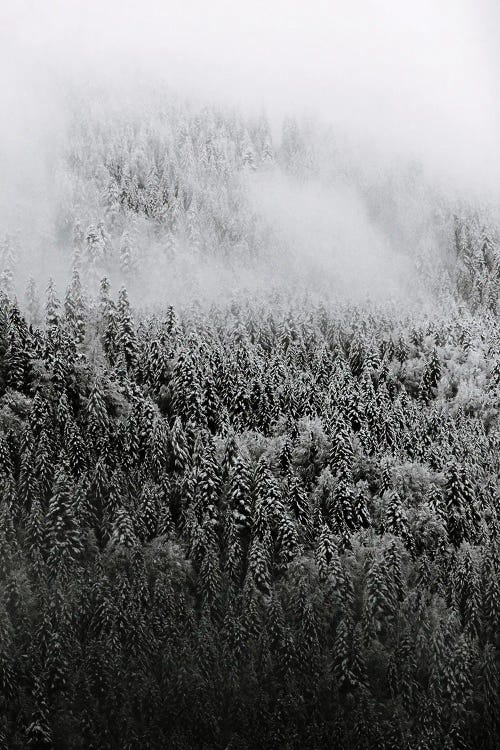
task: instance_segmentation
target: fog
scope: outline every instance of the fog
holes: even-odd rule
[[[352,187],[340,184],[325,186],[311,180],[302,185],[278,175],[267,175],[252,180],[252,197],[259,211],[275,229],[275,240],[289,250],[277,257],[285,260],[286,268],[277,266],[276,273],[297,273],[304,268],[314,286],[327,283],[337,290],[349,289],[352,296],[358,297],[369,294],[377,296],[394,294],[411,286],[411,264],[407,256],[398,254],[390,244],[387,234],[383,233],[369,217],[358,193]]]
[[[283,118],[290,115],[311,120],[334,132],[348,179],[325,180],[320,171],[301,180],[275,171],[243,180],[250,204],[268,226],[280,252],[273,261],[273,274],[285,275],[298,267],[310,277],[330,277],[353,294],[407,292],[412,253],[423,246],[438,253],[438,235],[428,227],[435,210],[429,198],[435,191],[454,200],[496,204],[499,196],[500,152],[500,112],[498,92],[500,15],[494,2],[461,0],[410,2],[404,0],[294,1],[235,3],[228,0],[168,2],[96,2],[50,1],[41,3],[22,0],[1,9],[0,80],[5,114],[0,124],[0,219],[5,230],[21,229],[29,253],[42,246],[37,273],[63,276],[65,264],[56,259],[48,240],[55,202],[61,200],[56,167],[67,144],[69,125],[77,110],[82,119],[91,117],[96,101],[103,112],[127,111],[137,118],[155,109],[157,98],[170,95],[236,109],[248,118],[266,114],[278,142]],[[421,177],[415,195],[406,183],[396,211],[383,206],[374,212],[369,199],[392,174],[404,173],[417,163]],[[203,286],[200,274],[205,274],[207,289],[223,277],[186,256],[181,267]],[[264,280],[257,273],[252,282],[256,287]],[[151,278],[150,288],[164,287]]]

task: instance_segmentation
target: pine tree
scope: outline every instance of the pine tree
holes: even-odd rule
[[[220,472],[219,467],[215,460],[212,447],[209,442],[203,453],[200,466],[197,475],[197,510],[200,518],[205,517],[214,527],[218,525],[218,505],[220,486]]]
[[[34,458],[35,472],[39,487],[43,497],[47,496],[50,491],[54,472],[54,446],[47,430],[45,428],[38,437],[38,441]]]
[[[217,544],[212,531],[207,530],[208,538],[205,544],[205,549],[202,562],[201,563],[199,577],[202,599],[208,607],[214,610],[218,608],[218,602],[221,592],[221,583],[220,564]]]
[[[132,550],[137,546],[138,542],[130,515],[126,508],[122,506],[116,510],[112,526],[109,545],[114,549],[120,548]]]
[[[352,640],[351,663],[351,669],[349,677],[351,683],[353,687],[357,688],[361,691],[366,691],[368,679],[367,676],[367,667],[365,657],[365,653],[362,634],[361,623],[358,623],[354,629]]]
[[[354,491],[352,485],[344,479],[340,479],[335,488],[333,503],[333,522],[337,529],[341,532],[345,527],[353,532],[357,527],[356,508],[356,500]]]
[[[473,637],[478,637],[481,627],[480,621],[481,609],[481,603],[478,576],[470,551],[466,549],[457,571],[456,592],[458,609],[462,617],[462,622],[465,630]]]
[[[118,317],[115,308],[110,304],[106,313],[102,315],[102,341],[104,350],[111,365],[115,365],[120,353],[120,338]]]
[[[252,522],[252,507],[250,493],[250,479],[248,469],[241,456],[237,455],[229,480],[228,495],[228,500],[236,526],[241,531],[251,528]]]
[[[159,502],[159,494],[158,489],[150,483],[146,483],[142,490],[138,514],[145,532],[145,540],[149,541],[155,537],[158,528]]]
[[[90,392],[86,408],[87,416],[87,429],[88,435],[94,450],[101,448],[105,443],[108,437],[109,427],[109,419],[105,400],[100,379],[96,379],[93,384]]]
[[[385,625],[390,624],[395,614],[396,603],[391,588],[388,583],[385,567],[380,560],[375,559],[370,566],[366,579],[364,598],[363,625],[365,637],[367,641],[377,638]]]
[[[337,685],[340,691],[350,686],[350,654],[351,650],[350,637],[351,623],[347,621],[344,616],[337,626],[333,651],[333,670]]]
[[[359,336],[355,335],[352,340],[349,350],[349,362],[352,372],[355,377],[359,377],[363,369],[366,349],[362,340]]]
[[[340,588],[343,580],[343,572],[333,535],[328,525],[324,524],[320,533],[315,553],[320,578],[323,582],[332,576],[332,581],[336,587]]]
[[[189,457],[187,441],[181,419],[177,417],[170,433],[170,441],[173,457],[174,470],[180,473],[183,473],[189,465]]]
[[[354,493],[353,516],[355,529],[368,528],[371,524],[371,520],[368,508],[367,496],[368,496],[367,490],[364,484],[360,483],[356,488]]]
[[[79,273],[75,268],[73,271],[71,282],[67,290],[64,305],[65,313],[65,317],[74,340],[77,344],[81,344],[84,340],[86,331],[85,310],[82,287]]]
[[[296,525],[289,516],[283,515],[278,528],[279,541],[278,544],[278,556],[281,564],[285,567],[293,561],[299,550],[299,540]]]
[[[498,637],[498,629],[497,625],[500,620],[500,557],[496,549],[491,545],[485,551],[482,563],[482,611],[486,638],[493,640]]]
[[[283,646],[285,627],[285,620],[282,606],[278,596],[274,591],[270,599],[267,614],[267,620],[266,625],[269,636],[271,649],[274,653],[279,654]]]
[[[14,646],[10,633],[2,633],[2,644],[0,647],[0,701],[7,707],[10,703],[16,699],[18,691],[17,678],[14,659]]]
[[[249,552],[248,561],[248,570],[251,575],[257,589],[266,596],[269,596],[271,591],[270,586],[269,557],[269,549],[270,543],[269,536],[265,535],[262,539],[256,538],[252,541]]]
[[[482,703],[482,717],[486,724],[486,733],[492,748],[498,736],[499,724],[499,703],[500,687],[499,672],[496,660],[494,647],[490,644],[486,644],[482,656],[480,664]]]
[[[304,532],[306,542],[311,539],[313,531],[312,525],[311,508],[305,489],[297,476],[292,476],[288,487],[286,499],[292,513],[299,523]]]
[[[0,479],[4,480],[8,480],[13,478],[13,468],[11,452],[8,444],[5,438],[0,434]]]
[[[45,320],[47,330],[52,331],[57,326],[59,319],[59,311],[60,303],[57,297],[53,280],[50,278],[46,293]]]
[[[56,475],[52,497],[50,501],[46,520],[48,543],[48,554],[47,563],[54,576],[65,576],[69,574],[71,568],[77,561],[83,550],[83,546],[80,531],[74,510],[71,495],[72,489],[64,468],[59,468]]]
[[[353,453],[350,434],[343,420],[337,420],[336,424],[334,428],[335,432],[331,450],[329,454],[329,466],[334,476],[348,477],[352,469]]]
[[[279,487],[273,475],[267,465],[266,459],[262,456],[257,465],[255,472],[255,501],[253,511],[253,534],[263,538],[269,530],[279,523],[284,513],[284,508]]]
[[[465,516],[464,495],[459,468],[454,462],[448,467],[445,491],[445,496],[447,512],[447,516],[448,536],[450,541],[455,547],[459,547],[461,543],[467,536],[467,528]]]
[[[35,750],[52,750],[53,746],[53,737],[48,717],[49,715],[47,701],[42,688],[40,681],[37,681],[34,692],[33,701],[33,706],[31,713],[30,720],[25,730],[26,746]]]
[[[163,480],[166,474],[169,458],[169,440],[168,425],[164,419],[155,420],[146,451],[147,464],[153,478],[159,482]]]
[[[384,528],[386,532],[404,538],[408,535],[408,530],[406,518],[401,500],[399,494],[393,490],[386,494],[386,501],[384,523]]]
[[[75,477],[79,478],[86,469],[87,465],[87,448],[83,440],[78,426],[73,419],[69,418],[66,423],[64,428],[65,442],[71,469]]]
[[[425,368],[420,387],[420,397],[427,405],[433,396],[433,395],[441,377],[441,364],[436,349],[434,349],[430,359]]]
[[[55,628],[51,634],[48,645],[44,668],[46,676],[48,688],[50,692],[61,692],[65,690],[67,686],[68,672],[68,663],[64,651],[64,647],[60,633]]]
[[[229,511],[225,516],[224,531],[224,545],[225,551],[224,570],[233,584],[240,585],[242,581],[244,572],[244,552],[240,532],[232,515]]]
[[[172,377],[173,398],[176,415],[181,417],[185,422],[192,420],[197,424],[201,410],[201,402],[197,380],[197,376],[192,359],[186,350],[182,349],[180,352],[173,370]]]
[[[119,348],[124,354],[125,360],[128,368],[134,367],[137,357],[137,342],[130,311],[130,306],[127,292],[125,287],[121,287],[119,292],[118,299],[116,320],[117,326],[117,344]]]
[[[33,562],[41,557],[45,549],[46,532],[45,527],[45,520],[40,501],[38,497],[34,496],[31,501],[31,507],[26,524],[26,548],[30,557]]]

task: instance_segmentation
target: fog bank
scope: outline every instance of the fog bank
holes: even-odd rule
[[[160,281],[154,273],[164,266],[173,289],[211,289],[266,286],[270,275],[291,284],[292,278],[315,284],[328,282],[350,296],[408,294],[416,255],[423,253],[447,256],[446,226],[459,205],[497,204],[500,167],[498,77],[500,71],[498,47],[499,15],[494,2],[464,0],[412,3],[392,0],[341,2],[285,2],[234,4],[226,0],[175,2],[34,2],[23,0],[1,10],[0,78],[6,114],[0,125],[0,232],[20,232],[24,254],[19,265],[23,284],[28,265],[43,285],[48,274],[65,281],[70,268],[69,229],[60,227],[80,219],[86,228],[106,219],[101,193],[111,152],[117,153],[106,135],[92,133],[93,121],[102,121],[111,133],[116,126],[135,129],[147,143],[149,131],[163,149],[173,131],[162,113],[168,102],[189,100],[207,135],[223,141],[239,116],[229,147],[241,151],[252,137],[254,125],[265,113],[275,164],[242,171],[241,153],[234,155],[233,176],[212,178],[209,187],[198,166],[181,178],[194,194],[237,195],[244,203],[231,220],[241,234],[259,227],[259,258],[244,268],[236,251],[231,263],[194,251],[185,226],[175,228],[176,257],[164,252],[165,239],[134,218],[135,239],[141,250],[141,290],[155,299],[168,291],[168,281]],[[74,123],[89,123],[89,174],[76,173],[67,161],[75,143]],[[208,208],[195,201],[196,227],[202,234],[227,221],[228,205]],[[291,115],[296,119],[301,142],[289,159],[283,125]],[[106,224],[116,254],[122,236]],[[131,215],[119,227],[121,233],[130,231]],[[126,163],[135,147],[129,142],[124,152]],[[218,243],[216,231],[205,244]],[[255,241],[246,237],[237,250]],[[188,138],[196,142],[196,123]]]

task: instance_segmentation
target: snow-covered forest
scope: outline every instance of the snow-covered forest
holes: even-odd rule
[[[497,230],[476,213],[441,209],[439,232],[449,242],[441,263],[413,263],[413,282],[433,291],[433,311],[421,313],[399,300],[358,302],[307,291],[307,260],[288,294],[284,282],[257,289],[265,268],[272,268],[265,222],[249,209],[243,187],[248,172],[293,173],[300,185],[316,168],[303,129],[289,121],[276,143],[264,121],[249,122],[214,111],[189,113],[170,108],[158,124],[109,126],[89,119],[76,129],[60,163],[60,192],[51,238],[60,267],[72,271],[65,289],[28,281],[24,297],[15,293],[17,257],[23,255],[22,236],[5,236],[2,247],[0,452],[2,487],[1,527],[2,623],[1,676],[4,747],[282,747],[444,747],[495,747],[498,740],[498,666],[500,591],[497,418],[500,375],[497,317],[500,248]],[[229,293],[227,269],[221,302],[214,298],[215,279],[199,304],[194,285],[176,292],[176,306],[159,289],[194,281],[189,266],[215,273],[225,264],[241,287],[244,268],[254,284],[246,295]],[[155,269],[161,269],[149,310],[129,304],[128,284],[138,301]]]
[[[220,104],[186,101],[160,87],[132,107],[86,89],[72,99],[65,129],[47,154],[43,182],[33,166],[31,192],[12,185],[0,218],[0,750],[315,749],[496,750],[500,741],[500,523],[499,472],[500,334],[499,330],[500,228],[492,206],[453,192],[414,161],[385,160],[318,119],[290,115],[278,121]]]

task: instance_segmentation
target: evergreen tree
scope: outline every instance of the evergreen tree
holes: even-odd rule
[[[134,530],[132,521],[126,508],[122,506],[117,509],[113,521],[109,543],[112,548],[122,548],[132,550],[136,547],[138,542]]]
[[[46,522],[47,526],[48,552],[47,562],[50,570],[56,576],[63,576],[68,574],[73,564],[77,562],[83,550],[83,546],[80,531],[74,511],[71,494],[72,489],[64,469],[60,467],[57,472],[54,483],[53,494],[49,504]]]
[[[47,330],[50,331],[57,326],[59,318],[59,311],[60,303],[56,295],[55,286],[53,280],[50,278],[46,292],[45,321]]]

